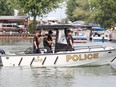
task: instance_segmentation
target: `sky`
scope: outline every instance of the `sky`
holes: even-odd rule
[[[62,3],[60,8],[58,8],[46,15],[48,18],[51,17],[49,18],[53,17],[58,18],[56,19],[60,20],[67,17],[65,13],[66,13],[66,4],[65,0],[64,1],[63,3]]]
[[[46,15],[48,17],[55,17],[59,20],[63,19],[61,18],[66,18],[66,13],[65,15],[66,9],[66,7],[62,7],[64,8],[58,8],[55,10]]]
[[[46,18],[49,17],[47,18],[51,17],[49,18],[53,17],[58,18],[56,19],[60,20],[64,18],[66,18],[66,13],[65,15],[66,9],[66,5],[67,4],[63,3],[62,8],[58,8],[48,14],[47,13],[44,17]],[[13,16],[17,16],[18,15],[18,11],[16,9],[15,11],[15,15]],[[37,20],[40,19],[38,16]],[[32,17],[29,19],[34,19]]]

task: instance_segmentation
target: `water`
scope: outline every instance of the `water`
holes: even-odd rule
[[[25,51],[27,48],[32,47],[32,39],[0,39],[0,48],[4,50],[6,51],[4,52],[8,53],[6,54],[13,53],[20,51]]]
[[[90,67],[81,67],[63,68],[46,68],[28,67],[1,67],[0,72],[0,87],[116,87],[116,70],[111,67],[112,66],[107,65],[106,66]]]
[[[47,68],[29,67],[0,67],[0,87],[116,87],[116,67],[112,67],[111,65],[106,65],[102,66],[86,67],[73,67],[51,68]],[[11,41],[4,40],[6,41],[0,41],[0,48],[4,49],[6,52],[7,53],[11,53],[17,51],[22,51],[26,49],[27,48],[32,46],[32,40],[20,40],[16,41],[10,40]],[[89,43],[85,43],[75,44],[75,46],[93,45],[114,46],[115,46],[116,43],[110,43],[112,42],[104,43],[95,43],[87,42]]]

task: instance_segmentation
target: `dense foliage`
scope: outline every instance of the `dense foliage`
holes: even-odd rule
[[[6,1],[8,0],[0,0],[0,16],[3,16],[14,15],[14,9],[10,6],[12,5],[8,5],[10,4]]]
[[[103,27],[107,27],[107,28],[111,27],[116,26],[116,0],[91,0],[91,5],[92,9],[91,18],[93,20],[97,23],[98,23]]]
[[[37,16],[44,16],[42,15],[46,14],[54,9],[59,7],[61,5],[59,3],[63,1],[64,0],[9,0],[9,3],[13,5],[12,6],[16,9],[25,13],[25,14],[29,14],[28,15],[33,17],[34,18],[33,21],[34,25],[34,29],[36,29],[36,20]]]
[[[81,20],[85,20],[89,17],[89,13],[90,9],[89,8],[89,4],[87,0],[68,0],[67,3],[67,8],[66,12],[68,19],[70,19],[72,21]]]
[[[67,9],[66,10],[67,18],[72,21],[76,21],[77,19],[78,18],[74,17],[73,13],[76,7],[76,2],[75,1],[77,0],[68,0],[67,3]]]
[[[67,0],[67,9],[66,13],[69,20],[74,21],[79,20],[83,20],[96,23],[96,24],[100,24],[103,27],[107,28],[111,27],[116,26],[116,0]]]

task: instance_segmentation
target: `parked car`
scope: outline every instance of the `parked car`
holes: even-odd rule
[[[12,23],[3,23],[5,24],[1,24],[0,27],[0,31],[3,32],[8,32],[12,31],[13,32],[17,32],[21,33],[24,32],[24,28],[20,27],[16,24]]]

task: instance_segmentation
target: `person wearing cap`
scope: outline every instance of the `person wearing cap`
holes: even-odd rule
[[[47,53],[52,53],[52,49],[50,47],[51,42],[48,40],[48,34],[46,32],[45,35],[43,39],[43,44],[45,49],[47,49]]]
[[[67,39],[68,46],[67,47],[68,52],[69,51],[73,51],[74,49],[73,43],[74,43],[72,35],[72,31],[70,30],[68,30]]]
[[[41,41],[40,34],[38,31],[35,31],[35,35],[33,39],[33,53],[40,53],[39,45]]]

